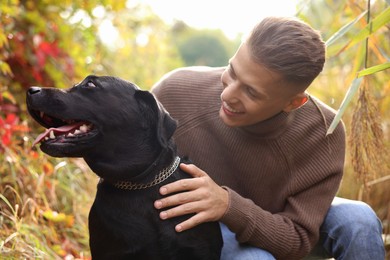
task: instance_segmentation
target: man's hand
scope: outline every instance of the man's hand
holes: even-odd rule
[[[218,221],[224,214],[228,205],[228,192],[217,184],[203,171],[194,165],[192,164],[187,165],[183,163],[179,165],[181,169],[189,174],[194,178],[180,180],[161,187],[160,192],[161,195],[167,195],[173,193],[178,193],[159,200],[155,201],[154,205],[156,209],[161,209],[169,207],[174,207],[160,213],[160,219],[166,219],[188,214],[195,213],[195,215],[183,222],[179,224],[175,227],[176,231],[179,232],[192,228],[202,223],[212,221]]]

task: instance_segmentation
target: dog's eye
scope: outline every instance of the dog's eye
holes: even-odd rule
[[[97,86],[91,81],[88,81],[86,85],[88,87],[90,87],[93,88]]]

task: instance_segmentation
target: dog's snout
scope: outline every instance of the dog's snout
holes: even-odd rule
[[[35,87],[30,87],[28,91],[28,94],[32,95],[35,94],[39,93],[41,90],[41,88],[39,87],[33,86]]]

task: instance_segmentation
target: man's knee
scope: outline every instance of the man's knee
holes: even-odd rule
[[[373,209],[366,203],[359,201],[357,201],[339,198],[335,198],[329,210],[324,222],[323,226],[327,229],[331,227],[336,228],[341,230],[338,231],[346,234],[355,235],[360,232],[366,232],[370,230],[376,233],[382,233],[382,227],[381,223]]]
[[[344,199],[339,198],[335,198],[321,227],[321,243],[328,253],[337,259],[384,259],[384,246],[382,238],[382,224],[371,207],[367,204],[363,202]]]

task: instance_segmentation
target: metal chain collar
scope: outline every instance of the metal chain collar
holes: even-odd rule
[[[169,167],[162,170],[159,174],[155,176],[155,179],[151,182],[146,184],[140,183],[136,183],[128,181],[121,181],[114,184],[115,187],[119,189],[130,190],[134,190],[145,189],[156,185],[164,181],[172,175],[175,171],[179,165],[181,159],[177,156],[174,161]]]

